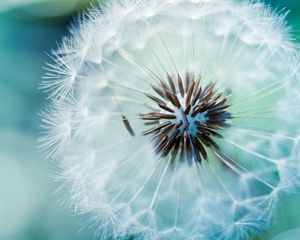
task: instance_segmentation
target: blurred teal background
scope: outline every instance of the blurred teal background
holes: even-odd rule
[[[44,73],[43,67],[48,58],[46,54],[52,48],[56,48],[56,42],[60,42],[62,36],[67,34],[67,28],[70,22],[77,12],[81,11],[88,7],[91,1],[86,0],[0,0],[0,240],[76,240],[82,239],[86,240],[93,239],[92,233],[86,229],[79,231],[84,225],[83,219],[74,216],[64,207],[59,207],[59,196],[54,194],[56,186],[50,178],[52,174],[50,163],[41,158],[36,146],[36,141],[38,134],[39,117],[37,113],[42,107],[46,95],[38,90],[38,85]],[[300,199],[292,197],[286,201],[281,210],[286,217],[280,221],[274,229],[270,238],[279,233],[294,228],[300,228]],[[299,39],[300,33],[300,0],[264,0],[269,4],[278,9],[286,8],[291,10],[287,20],[293,26],[295,39]],[[300,229],[279,235],[273,240],[292,240],[300,239]]]

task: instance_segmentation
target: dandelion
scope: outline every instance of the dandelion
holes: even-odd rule
[[[47,65],[47,74],[40,87],[50,94],[46,110],[42,113],[43,129],[40,144],[47,157],[53,158],[63,190],[75,213],[84,215],[88,218],[87,225],[94,228],[96,236],[101,239],[231,239],[251,239],[264,233],[274,224],[276,209],[280,203],[282,194],[293,193],[299,185],[299,144],[300,140],[299,115],[300,90],[298,52],[285,21],[285,13],[276,13],[259,2],[226,0],[122,0],[91,7],[87,15],[83,15],[72,28],[70,37],[65,38],[52,55],[53,63]]]

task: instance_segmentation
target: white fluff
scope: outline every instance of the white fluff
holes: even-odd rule
[[[292,191],[299,185],[300,97],[298,51],[285,24],[285,14],[276,14],[262,4],[255,1],[215,0],[115,0],[99,7],[95,6],[72,27],[70,37],[64,38],[61,45],[52,53],[53,63],[48,64],[46,77],[40,86],[49,93],[49,105],[42,114],[44,131],[40,140],[46,155],[54,159],[65,190],[75,212],[88,215],[87,224],[94,228],[97,236],[101,239],[134,237],[140,239],[249,239],[267,230],[272,223],[273,212],[280,200],[280,193]],[[202,74],[204,83],[216,80],[218,90],[230,94],[230,112],[236,117],[231,121],[232,127],[223,132],[224,139],[217,141],[227,159],[210,152],[207,162],[191,164],[177,163],[171,166],[169,158],[160,158],[153,152],[153,146],[148,137],[141,135],[146,128],[138,113],[147,112],[146,104],[154,106],[141,92],[152,92],[149,84],[156,84],[155,78],[166,79],[166,72],[173,75],[177,72],[183,76],[187,72]],[[125,128],[121,117],[125,114],[137,136],[132,137]],[[227,160],[234,161],[238,169]],[[122,113],[117,105],[116,97],[120,105]]]

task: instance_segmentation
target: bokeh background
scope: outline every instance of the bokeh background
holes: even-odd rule
[[[44,73],[43,67],[48,59],[47,54],[68,31],[68,26],[77,13],[85,10],[94,1],[88,0],[0,0],[0,240],[86,240],[93,239],[93,233],[84,227],[84,220],[77,216],[73,216],[66,207],[59,204],[60,197],[55,194],[56,183],[51,180],[52,171],[50,163],[41,158],[36,146],[38,134],[39,117],[37,113],[42,108],[45,98],[45,94],[38,90],[38,85]],[[285,199],[280,206],[278,218],[274,228],[265,238],[275,240],[300,240],[300,194]],[[300,0],[264,0],[275,9],[280,10],[285,8],[290,10],[287,21],[292,25],[295,38],[300,44]]]

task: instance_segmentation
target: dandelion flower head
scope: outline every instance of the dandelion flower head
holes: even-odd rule
[[[53,159],[62,188],[75,213],[84,214],[100,239],[120,239],[133,237],[139,239],[248,239],[261,234],[271,226],[281,194],[294,192],[299,182],[300,98],[298,51],[285,20],[285,13],[276,13],[259,2],[227,0],[112,0],[93,7],[72,26],[69,37],[65,37],[51,55],[53,62],[47,65],[47,73],[40,87],[48,93],[47,105],[42,114],[42,134],[39,145],[49,158]]]

